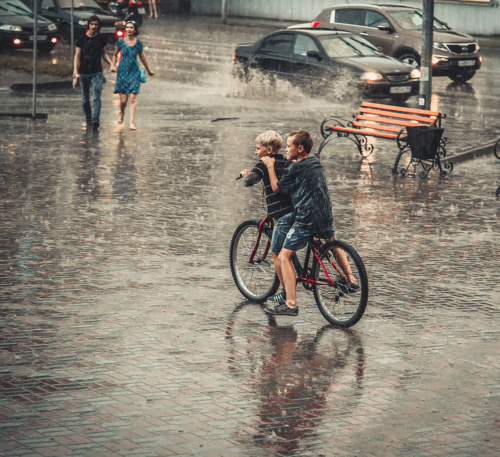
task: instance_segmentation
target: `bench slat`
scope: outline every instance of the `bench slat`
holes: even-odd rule
[[[399,107],[389,105],[379,104],[367,102],[362,102],[362,107],[381,109],[391,111],[396,111],[406,113],[416,114],[420,114],[430,116],[434,116],[439,117],[441,113],[434,111],[424,110],[418,109]]]
[[[373,124],[362,122],[353,122],[353,126],[359,127],[362,128],[367,128],[371,129],[398,133],[402,129],[396,127],[382,126],[377,124]],[[403,133],[407,133],[405,129]]]
[[[375,136],[391,139],[396,139],[397,135],[375,132],[368,131],[354,128],[341,127],[337,126],[328,126],[328,128],[334,131],[338,131],[357,134]]]
[[[388,116],[401,119],[405,119],[417,121],[421,122],[425,122],[434,124],[436,121],[436,119],[432,119],[419,116],[415,116],[406,114],[395,113],[390,113],[374,109],[364,108],[360,108],[359,112],[362,113],[379,115],[384,116]]]
[[[424,127],[433,124],[433,122],[426,123],[406,122],[402,120],[398,120],[385,118],[380,118],[369,116],[360,115],[356,115],[356,119],[361,120],[365,120],[382,123],[394,125],[398,125],[406,127]]]

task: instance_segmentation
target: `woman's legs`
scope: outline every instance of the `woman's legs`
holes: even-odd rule
[[[118,120],[118,123],[121,124],[123,123],[123,120],[128,99],[128,94],[124,94],[120,93],[120,112]]]
[[[130,127],[131,131],[136,129],[135,124],[134,125],[137,109],[137,94],[130,93]]]
[[[153,15],[154,12],[154,17],[156,18],[158,17],[157,10],[156,0],[149,0],[150,10],[150,19]]]

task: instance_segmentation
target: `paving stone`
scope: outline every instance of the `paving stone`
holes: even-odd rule
[[[245,189],[235,176],[254,165],[254,138],[272,128],[284,135],[300,127],[312,131],[317,148],[321,120],[330,113],[348,117],[357,109],[354,102],[307,97],[285,84],[278,84],[276,96],[263,82],[243,86],[229,78],[234,44],[254,41],[270,28],[224,28],[206,18],[167,19],[145,23],[140,35],[156,73],[141,90],[136,133],[116,125],[118,99],[110,93],[115,75],[107,73],[99,135],[84,133],[79,91],[40,93],[39,108],[49,113],[48,123],[2,118],[0,128],[0,393],[0,454],[10,456],[72,455],[77,456],[270,456],[500,456],[498,361],[500,326],[497,313],[500,301],[499,204],[492,194],[499,182],[500,163],[490,156],[457,165],[452,174],[442,179],[432,172],[428,178],[392,176],[395,145],[374,140],[375,152],[364,162],[344,138],[330,144],[321,156],[333,200],[337,235],[358,249],[371,280],[368,307],[361,321],[349,331],[330,327],[319,313],[311,292],[299,287],[300,316],[296,319],[268,318],[261,305],[246,301],[235,287],[228,265],[228,248],[235,228],[242,220],[263,218],[262,189]],[[436,107],[450,115],[444,122],[452,154],[497,137],[500,126],[497,113],[500,83],[488,78],[500,65],[492,53],[469,85],[450,85],[442,78],[434,80]],[[1,109],[30,110],[31,96],[0,91]],[[62,47],[50,57],[68,60],[69,49]],[[1,81],[14,77],[0,69]],[[217,117],[239,118],[211,123]]]

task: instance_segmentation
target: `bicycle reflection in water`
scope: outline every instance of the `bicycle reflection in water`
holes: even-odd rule
[[[269,324],[263,328],[261,320],[253,322],[247,319],[238,319],[245,306],[255,304],[247,301],[237,307],[230,316],[226,331],[226,341],[231,345],[230,354],[227,361],[230,374],[242,385],[253,386],[260,404],[257,408],[256,414],[259,424],[254,427],[260,431],[251,438],[254,444],[277,452],[304,451],[316,449],[326,422],[338,420],[339,415],[347,414],[346,408],[342,408],[342,401],[352,409],[352,394],[346,399],[334,393],[332,388],[337,383],[345,384],[354,383],[348,389],[362,389],[365,361],[362,341],[355,331],[335,329],[326,324],[312,336],[301,336],[293,325],[279,326],[273,316],[268,316]],[[328,426],[328,438],[333,430]],[[332,446],[325,441],[326,448]]]

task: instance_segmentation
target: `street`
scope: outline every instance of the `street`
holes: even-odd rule
[[[128,129],[128,110],[122,127],[117,124],[119,98],[113,94],[115,75],[106,70],[99,134],[86,133],[79,89],[40,92],[38,111],[48,113],[48,122],[0,117],[0,311],[2,318],[0,365],[0,455],[11,456],[245,455],[350,456],[500,456],[499,400],[500,203],[493,193],[500,183],[500,162],[492,155],[458,164],[445,179],[432,171],[427,179],[390,173],[398,149],[393,143],[372,139],[376,151],[362,162],[353,143],[344,139],[332,141],[321,155],[332,199],[337,238],[352,244],[363,258],[371,286],[365,317],[349,331],[330,327],[317,309],[311,292],[298,288],[299,317],[271,318],[260,305],[246,301],[236,289],[229,268],[229,244],[235,228],[246,219],[263,219],[266,211],[260,184],[249,190],[234,178],[254,165],[254,137],[271,128],[284,136],[298,128],[310,131],[318,148],[321,120],[333,113],[349,119],[360,105],[327,93],[324,98],[307,98],[300,90],[281,83],[274,89],[258,81],[245,85],[230,76],[234,45],[254,41],[273,28],[218,25],[217,18],[168,19],[145,23],[139,36],[155,75],[141,86],[135,132]],[[443,122],[450,155],[493,141],[499,136],[500,50],[483,48],[483,66],[469,84],[455,85],[447,78],[434,78],[433,108],[447,114]],[[18,76],[0,70],[2,112],[31,112],[31,94],[5,90]],[[48,57],[67,61],[69,50],[63,46]],[[414,96],[406,106],[418,107]]]

